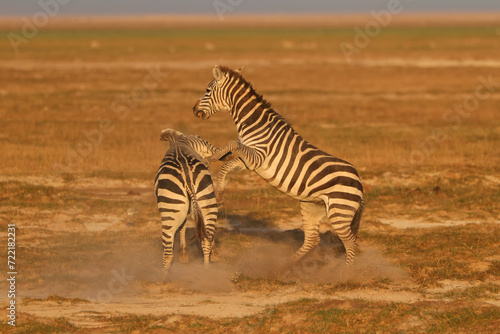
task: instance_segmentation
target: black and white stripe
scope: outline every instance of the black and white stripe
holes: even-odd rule
[[[193,110],[195,116],[204,119],[221,110],[227,110],[234,120],[239,136],[238,141],[231,142],[220,152],[209,158],[215,160],[228,152],[236,154],[240,159],[227,162],[221,169],[219,180],[223,180],[227,172],[244,164],[248,169],[253,170],[275,188],[300,201],[301,212],[305,237],[302,247],[291,256],[294,261],[301,258],[319,243],[319,221],[326,216],[329,220],[334,231],[342,241],[346,250],[346,264],[352,263],[355,254],[356,238],[363,210],[363,188],[356,169],[348,162],[334,157],[318,149],[302,138],[252,87],[241,75],[240,71],[236,71],[220,66],[215,66],[213,72],[215,79],[207,86],[206,93],[196,104]]]
[[[210,262],[215,226],[218,214],[218,209],[213,184],[206,157],[211,155],[221,150],[197,136],[191,135],[185,135],[180,132],[170,129],[164,129],[161,135],[161,140],[167,141],[171,144],[162,161],[155,179],[155,191],[162,224],[163,265],[165,275],[168,271],[173,261],[173,244],[176,231],[180,228],[181,260],[187,260],[185,234],[187,214],[191,212],[196,225],[196,234],[201,243],[205,265]]]

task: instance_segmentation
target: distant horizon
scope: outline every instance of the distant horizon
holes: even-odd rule
[[[277,0],[270,2],[263,0],[221,0],[205,1],[183,0],[171,1],[167,3],[159,0],[141,0],[140,2],[132,0],[108,0],[104,2],[96,0],[75,1],[77,0],[26,0],[14,2],[10,0],[0,0],[0,17],[19,17],[32,15],[42,10],[43,3],[46,9],[59,16],[133,16],[166,15],[256,15],[286,15],[343,14],[367,14],[371,11],[377,11],[388,9],[391,5],[400,8],[403,13],[483,13],[500,12],[500,1],[496,2],[489,0],[443,0],[437,3],[432,0],[359,0],[355,2],[348,0],[338,0],[334,2],[327,0],[311,0],[306,2],[301,0]]]
[[[161,17],[163,16],[194,17],[198,16],[203,17],[218,17],[217,13],[95,13],[91,14],[85,13],[66,13],[57,15],[58,17],[65,18],[78,17],[93,18],[91,17],[102,18],[108,17],[112,18],[129,17]],[[364,11],[354,12],[347,11],[345,12],[265,12],[246,12],[227,14],[226,15],[230,17],[259,16],[304,16],[353,16],[370,15],[370,12],[362,12]],[[437,10],[431,11],[406,11],[400,15],[423,15],[427,14],[432,15],[434,14],[439,15],[461,15],[459,14],[465,15],[469,14],[474,15],[481,15],[479,14],[491,15],[500,14],[500,9],[493,11],[465,11],[467,10],[459,11],[460,10],[452,11]],[[0,18],[15,19],[25,17],[30,17],[36,13],[24,14],[10,14],[0,13]]]

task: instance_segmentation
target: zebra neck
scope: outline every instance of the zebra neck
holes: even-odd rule
[[[263,101],[261,97],[254,93],[250,91],[240,97],[236,100],[231,112],[234,121],[236,126],[239,133],[241,133],[244,128],[250,127],[259,121],[271,109],[267,107],[267,102]]]

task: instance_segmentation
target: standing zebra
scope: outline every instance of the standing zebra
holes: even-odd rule
[[[242,76],[240,72],[221,66],[215,66],[213,70],[214,80],[210,82],[203,97],[197,102],[193,109],[194,115],[205,120],[222,109],[228,111],[234,120],[239,136],[238,141],[232,141],[221,151],[208,158],[214,161],[228,152],[236,153],[240,158],[228,162],[221,167],[221,173],[226,173],[244,164],[249,170],[253,170],[271,185],[286,194],[299,200],[304,232],[304,243],[292,256],[292,260],[297,261],[318,244],[320,240],[319,233],[320,220],[327,215],[334,231],[344,244],[346,251],[346,264],[352,264],[355,253],[356,238],[363,210],[363,188],[356,169],[348,162],[334,157],[318,149],[302,138],[253,88]],[[219,180],[224,179],[225,175],[219,175]]]
[[[169,141],[171,145],[164,157],[155,178],[155,191],[159,210],[161,215],[162,228],[163,261],[164,273],[167,274],[173,260],[173,244],[176,231],[180,226],[181,259],[187,259],[185,236],[187,214],[191,211],[196,224],[196,236],[201,242],[205,265],[210,262],[215,225],[218,214],[218,209],[213,184],[206,157],[211,155],[221,150],[197,136],[191,135],[185,135],[180,132],[170,129],[162,130],[160,140]]]

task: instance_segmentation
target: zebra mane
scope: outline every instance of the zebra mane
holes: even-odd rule
[[[265,100],[262,95],[256,92],[251,83],[244,78],[239,71],[232,70],[228,67],[219,64],[219,68],[223,73],[227,73],[231,77],[240,79],[243,84],[245,89],[249,88],[251,93],[256,97],[255,101],[258,103],[261,103],[263,108],[267,109],[267,111],[275,116],[275,118],[280,120],[284,122],[289,125],[290,125],[289,121],[284,117],[273,109],[271,103]]]

